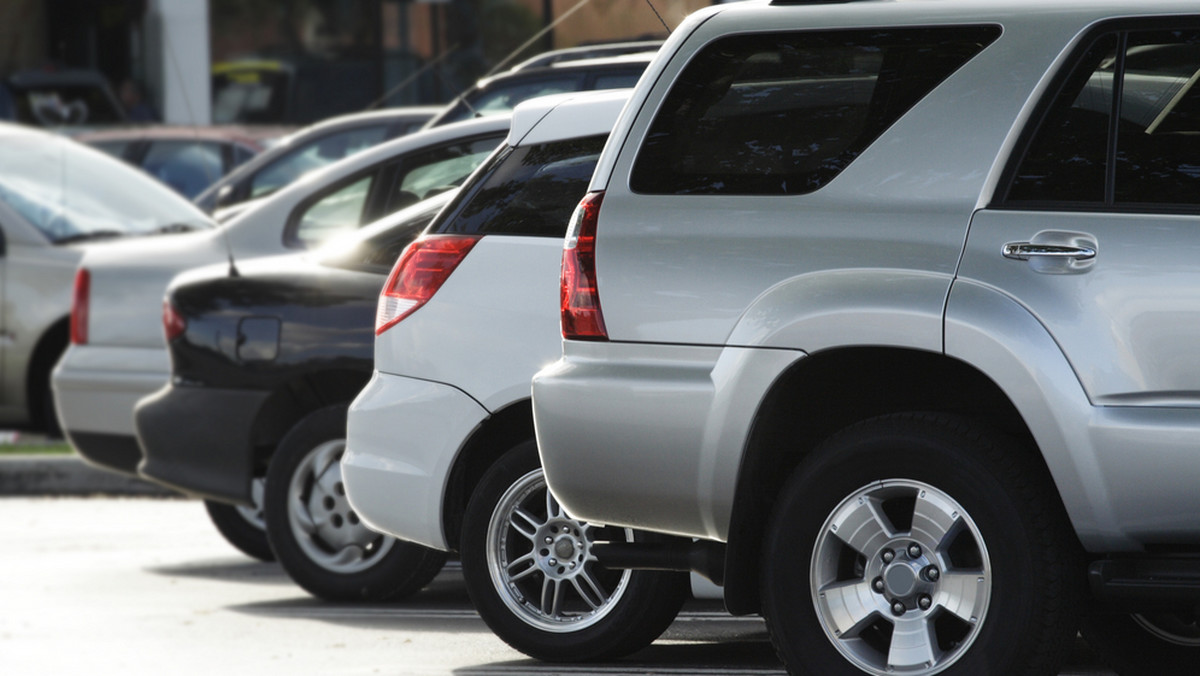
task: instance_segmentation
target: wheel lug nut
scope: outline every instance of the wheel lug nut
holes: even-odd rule
[[[872,582],[872,588],[875,592],[879,593],[883,593],[885,590],[885,585],[884,580],[880,577],[876,577]]]
[[[575,569],[577,565],[576,562],[572,561],[569,565],[570,569]]]
[[[901,601],[897,600],[893,600],[891,603],[891,609],[894,615],[899,616],[903,615],[907,609],[905,605]]]
[[[895,552],[890,549],[884,549],[881,555],[882,561],[886,564],[890,564],[895,558]]]
[[[931,582],[936,582],[940,577],[940,573],[939,569],[935,566],[930,565],[926,568],[924,572],[926,579]]]
[[[562,532],[565,533],[569,533],[570,531],[570,527],[565,525],[562,528]]]
[[[914,543],[910,544],[907,550],[909,557],[914,559],[920,557],[922,553],[921,547],[918,544]]]
[[[544,539],[545,544],[551,544],[554,542],[553,541],[552,537],[548,536],[547,535]]]
[[[558,565],[558,561],[554,558],[550,558],[548,561],[548,565],[552,566],[556,566]]]
[[[919,607],[923,610],[927,610],[931,607],[932,603],[931,597],[927,594],[924,594],[919,597],[918,602]]]

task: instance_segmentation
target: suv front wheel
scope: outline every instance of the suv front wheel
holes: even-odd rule
[[[487,471],[469,503],[463,525],[461,555],[464,578],[477,610],[493,632],[518,651],[546,661],[587,661],[616,658],[646,647],[672,623],[688,593],[688,575],[676,572],[609,570],[598,564],[589,548],[600,542],[632,542],[648,536],[629,529],[599,526],[574,518],[563,509],[548,491],[534,441],[528,440],[511,449]]]
[[[768,530],[762,584],[764,614],[777,652],[792,673],[826,676],[849,674],[1053,674],[1075,635],[1081,573],[1077,546],[1059,507],[1052,502],[1053,488],[1017,442],[950,416],[935,414],[898,414],[867,420],[833,435],[803,460],[785,486]]]

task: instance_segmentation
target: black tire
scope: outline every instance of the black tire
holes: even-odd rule
[[[345,445],[347,405],[336,405],[314,411],[291,428],[280,442],[269,464],[264,502],[268,540],[282,567],[296,583],[314,596],[331,601],[391,601],[417,592],[435,577],[447,559],[444,553],[376,533],[363,526],[347,501],[341,479],[339,461]]]
[[[204,504],[210,519],[227,542],[243,553],[260,561],[268,562],[276,559],[270,547],[265,528],[249,519],[237,506],[205,499]]]
[[[464,519],[460,552],[464,578],[475,607],[492,631],[513,648],[541,660],[578,662],[611,659],[629,654],[648,645],[670,625],[688,594],[688,577],[685,573],[650,571],[611,571],[587,560],[586,546],[593,542],[634,537],[640,541],[650,536],[616,528],[597,528],[573,519],[551,502],[541,471],[535,441],[529,440],[512,448],[485,473],[471,498]],[[506,562],[520,559],[525,551],[530,557],[528,571],[518,570],[510,586],[492,578],[514,569],[511,563],[489,563],[489,549],[495,557],[507,556]],[[558,612],[545,612],[547,605],[553,611],[556,606],[538,592],[549,574],[564,586],[563,604]],[[521,537],[503,516],[514,513],[518,505],[542,524],[529,523],[530,533]],[[553,527],[560,537],[540,551],[531,542],[546,537]],[[578,590],[586,587],[596,610],[588,611]],[[488,537],[493,518],[505,525],[494,540]],[[525,592],[538,593],[536,603]],[[507,543],[501,555],[499,541]],[[551,548],[565,546],[572,550],[558,549],[557,553]]]
[[[1096,612],[1084,618],[1082,629],[1083,636],[1108,665],[1121,676],[1191,676],[1200,671],[1200,613],[1151,613],[1134,615]]]
[[[936,414],[896,414],[868,420],[833,435],[803,460],[783,489],[768,528],[763,559],[762,593],[764,613],[775,650],[791,673],[821,676],[888,672],[889,652],[895,648],[896,673],[991,676],[1056,675],[1076,634],[1084,577],[1079,546],[1055,497],[1055,488],[1024,447],[1007,437],[951,416]],[[915,638],[917,646],[903,653],[897,640]]]

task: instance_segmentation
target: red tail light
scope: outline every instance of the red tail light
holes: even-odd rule
[[[445,281],[478,241],[479,237],[454,235],[435,235],[416,240],[404,250],[387,279],[378,302],[375,334],[380,335],[423,305],[438,291]]]
[[[88,343],[88,328],[90,285],[90,272],[84,268],[79,268],[75,276],[70,319],[70,337],[71,343],[81,345]]]
[[[186,319],[179,313],[177,308],[171,303],[169,298],[164,298],[162,312],[162,319],[165,335],[168,342],[178,337],[184,333],[187,326]]]
[[[564,245],[561,279],[561,326],[563,337],[572,340],[607,341],[608,337],[599,300],[595,262],[595,238],[599,213],[604,193],[594,192],[586,195],[574,212]]]

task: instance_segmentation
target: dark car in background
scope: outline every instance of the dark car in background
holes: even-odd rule
[[[549,65],[518,66],[512,70],[481,80],[449,104],[426,124],[426,128],[477,117],[510,112],[521,101],[545,95],[581,91],[629,88],[636,84],[655,52],[655,47],[649,46],[647,51],[601,58],[592,58],[554,62]]]
[[[281,140],[270,148],[234,170],[196,196],[193,201],[204,211],[212,213],[252,200],[264,197],[285,186],[306,173],[374,145],[417,131],[441,108],[437,106],[396,108],[338,116],[304,128]],[[218,220],[224,220],[219,213]]]
[[[137,470],[143,477],[204,499],[212,521],[229,542],[248,555],[266,560],[277,556],[292,579],[316,596],[333,600],[384,600],[421,589],[440,569],[446,555],[367,530],[350,509],[340,486],[339,456],[344,445],[346,408],[372,375],[374,326],[378,292],[403,248],[415,239],[456,192],[451,190],[402,210],[313,252],[261,258],[238,263],[236,276],[224,264],[183,272],[169,287],[163,315],[173,371],[169,385],[139,401],[134,414],[143,458]],[[279,512],[263,507],[264,479],[269,471],[297,483],[302,498]],[[304,534],[270,546],[264,529],[271,520],[301,524],[286,532]]]
[[[14,73],[0,80],[0,119],[36,126],[51,127],[74,125],[108,125],[128,122],[128,115],[106,78],[98,72],[79,69],[65,70],[33,70]]]
[[[194,198],[223,176],[265,150],[291,131],[288,127],[217,126],[211,127],[163,125],[142,126],[88,131],[73,135],[75,139],[139,167],[189,199]]]

